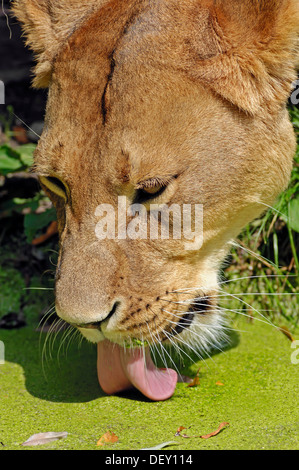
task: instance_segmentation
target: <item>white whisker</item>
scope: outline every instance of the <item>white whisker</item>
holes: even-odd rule
[[[39,138],[42,137],[38,134],[27,124],[18,116],[14,113],[12,114],[24,125],[34,134]]]
[[[259,204],[260,204],[266,207],[271,210],[272,210],[277,214],[283,216],[287,221],[288,219],[288,218],[287,214],[281,212],[277,209],[272,206],[260,201],[259,200]]]

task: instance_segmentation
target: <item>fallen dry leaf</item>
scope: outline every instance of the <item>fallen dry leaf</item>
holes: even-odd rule
[[[37,238],[32,241],[32,245],[36,246],[42,244],[54,235],[58,233],[58,226],[57,221],[53,221],[49,226],[47,229],[46,233]]]
[[[221,381],[217,381],[216,384],[218,386],[224,386],[224,385]]]
[[[102,446],[106,444],[107,443],[114,443],[118,441],[118,436],[115,435],[115,433],[108,431],[98,440],[97,445],[98,446]]]
[[[192,381],[192,382],[187,385],[187,387],[194,387],[200,385],[199,377],[195,377]]]
[[[180,426],[177,430],[175,434],[175,437],[178,437],[182,435],[180,434],[181,432],[182,431],[186,429],[188,429],[183,426]]]
[[[180,426],[177,430],[175,434],[175,437],[181,437],[186,438],[197,437],[195,436],[189,436],[185,434],[181,434],[181,433],[183,430],[187,430],[191,428],[191,426],[190,426],[187,428],[183,426]]]
[[[198,369],[198,370],[195,377],[194,378],[187,386],[188,387],[194,387],[199,385],[200,383],[199,379],[199,375],[200,369]]]
[[[68,434],[67,432],[47,432],[43,433],[40,433],[32,435],[28,440],[23,443],[22,442],[22,446],[35,446],[47,444],[47,443],[61,439],[66,438]]]
[[[285,326],[283,326],[279,328],[282,333],[292,342],[294,341],[294,339],[288,328]]]
[[[220,433],[220,432],[224,427],[229,426],[229,424],[228,422],[224,422],[220,424],[217,430],[211,433],[206,435],[200,436],[200,438],[205,439],[209,439],[211,437],[215,436]]]

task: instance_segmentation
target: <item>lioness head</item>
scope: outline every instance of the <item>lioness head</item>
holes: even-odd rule
[[[146,351],[158,342],[206,348],[221,335],[221,317],[216,307],[218,271],[232,240],[247,223],[264,211],[287,185],[296,143],[285,105],[295,78],[299,24],[299,9],[297,0],[30,0],[14,0],[14,12],[23,24],[28,43],[37,55],[34,85],[49,88],[45,126],[35,156],[35,168],[43,187],[57,209],[60,235],[60,252],[56,278],[56,311],[61,318],[78,328],[89,340],[99,343],[99,378],[104,391],[112,394],[132,384],[152,399],[164,399],[171,395],[176,381],[176,373],[159,374],[154,368]],[[158,204],[167,207],[192,208],[190,228],[196,229],[196,205],[203,208],[203,232],[198,245],[193,246],[183,229],[180,237],[152,237],[148,225],[141,237],[140,220],[148,223],[152,206]],[[115,236],[100,237],[101,221],[111,225],[101,208],[115,215]],[[120,205],[127,218],[120,229]],[[135,203],[141,204],[144,211],[134,212],[131,206]],[[175,214],[169,213],[170,230],[174,227]],[[162,213],[155,219],[162,232]],[[136,230],[129,237],[127,229],[133,223]]]

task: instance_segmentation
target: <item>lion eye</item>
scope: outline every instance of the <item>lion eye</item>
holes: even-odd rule
[[[166,188],[166,184],[165,186],[163,186],[160,184],[158,184],[153,187],[143,188],[143,191],[148,194],[151,195],[157,195],[161,190]]]
[[[45,187],[53,193],[67,201],[67,190],[65,184],[59,179],[55,177],[50,177],[40,176],[40,180],[41,184],[45,186]]]
[[[134,203],[145,203],[152,200],[156,199],[162,195],[166,191],[173,181],[177,179],[178,175],[173,176],[169,175],[170,176],[157,177],[141,182],[136,186],[136,191],[134,201]]]
[[[141,204],[151,200],[155,199],[161,195],[162,195],[165,190],[167,189],[167,185],[158,184],[152,187],[148,187],[137,189],[137,191],[134,199],[134,203]]]

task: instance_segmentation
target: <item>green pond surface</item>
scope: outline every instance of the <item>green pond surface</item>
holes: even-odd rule
[[[116,396],[105,396],[98,384],[96,370],[96,346],[85,342],[73,341],[65,351],[64,347],[59,348],[62,340],[58,335],[53,345],[46,347],[43,362],[42,351],[46,335],[37,331],[32,325],[16,330],[0,330],[0,339],[5,348],[5,362],[0,367],[0,450],[26,449],[97,450],[136,450],[153,447],[164,442],[176,442],[166,450],[277,449],[299,449],[299,413],[298,408],[299,358],[299,341],[296,349],[291,348],[292,342],[274,327],[256,320],[252,323],[238,320],[231,335],[231,343],[223,352],[215,353],[211,357],[195,363],[186,364],[182,372],[186,375],[194,377],[199,369],[200,385],[188,388],[186,383],[179,383],[172,398],[164,402],[151,402],[135,391]],[[68,432],[67,438],[36,447],[24,447],[20,445],[32,435],[40,432]],[[96,443],[107,430],[118,435],[118,442],[100,447]],[[216,436],[206,439],[199,438],[216,430],[222,421],[230,424]],[[180,425],[188,429],[183,432],[191,438],[174,437]]]

